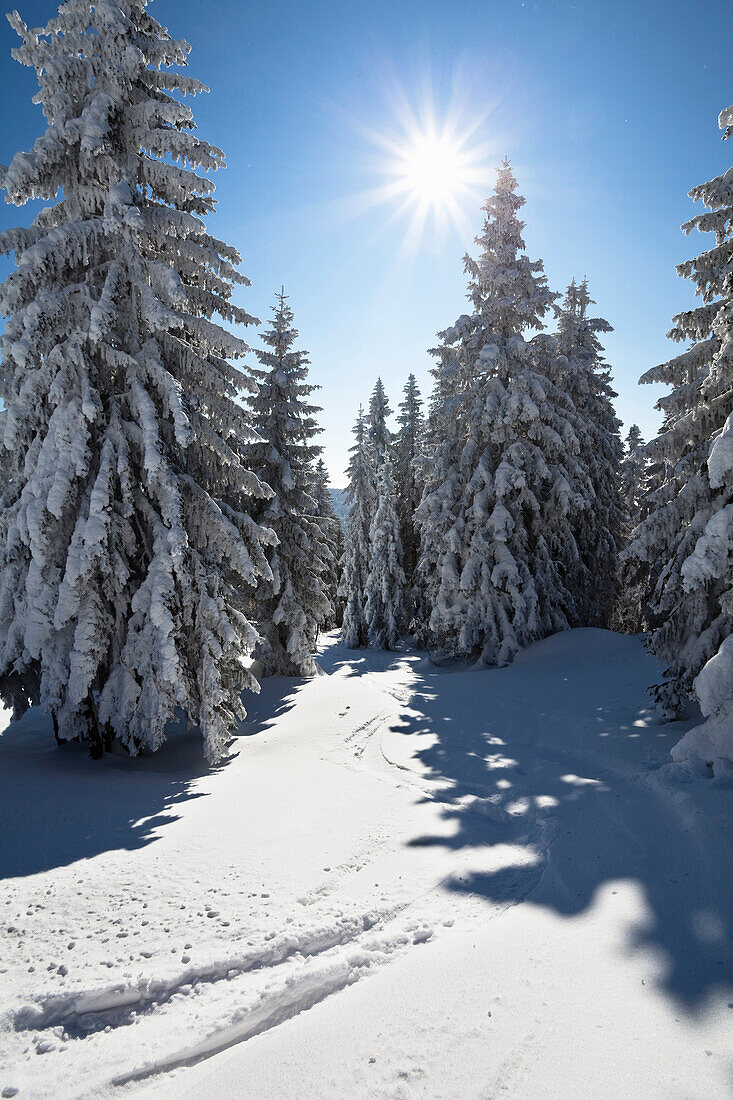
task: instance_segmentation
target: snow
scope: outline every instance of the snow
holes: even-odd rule
[[[224,764],[205,766],[196,732],[174,729],[155,756],[130,759],[112,752],[97,762],[72,743],[56,750],[49,726],[34,710],[0,736],[0,799],[3,806],[0,1091],[17,1088],[20,1098],[137,1095],[154,1098],[300,1097],[669,1097],[728,1096],[733,995],[732,781],[689,763],[669,764],[669,749],[697,719],[657,726],[645,690],[660,672],[638,639],[587,628],[556,635],[521,652],[510,667],[491,671],[437,668],[417,652],[347,651],[328,635],[320,660],[325,675],[308,680],[268,679]]]

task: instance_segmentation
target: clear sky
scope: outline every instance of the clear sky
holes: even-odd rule
[[[266,320],[280,284],[286,288],[320,393],[325,454],[335,486],[342,486],[353,418],[380,373],[394,407],[411,370],[427,392],[434,335],[467,309],[461,258],[481,226],[480,203],[493,186],[493,166],[507,154],[527,200],[525,237],[530,257],[543,259],[552,288],[562,291],[571,278],[587,276],[598,311],[615,327],[605,344],[616,382],[619,417],[652,435],[659,419],[652,406],[661,389],[636,385],[640,374],[676,350],[665,337],[672,314],[692,304],[692,286],[676,277],[675,264],[709,246],[704,238],[684,238],[678,227],[695,212],[686,191],[729,167],[732,148],[720,141],[716,115],[733,100],[729,42],[730,2],[511,0],[249,1],[154,0],[151,14],[192,45],[188,70],[212,89],[193,103],[201,135],[224,149],[229,167],[216,178],[219,209],[210,222],[213,233],[238,247],[253,286],[237,295],[248,311]],[[446,151],[465,138],[459,157],[470,162],[454,218],[432,208],[420,233],[415,227],[414,188],[396,196],[395,166],[429,127],[447,136]],[[32,105],[36,77],[9,58],[16,37],[4,21],[0,33],[0,97],[3,105],[0,162],[31,145],[43,125],[40,109]],[[17,0],[26,23],[40,26],[54,13],[52,2]],[[0,205],[1,226],[27,223],[31,211]]]

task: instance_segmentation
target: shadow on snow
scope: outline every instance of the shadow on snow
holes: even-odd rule
[[[733,831],[731,827],[731,789],[667,764],[669,751],[686,727],[679,723],[658,727],[645,703],[646,689],[658,673],[654,660],[642,650],[640,640],[595,630],[580,630],[547,639],[521,654],[510,668],[495,670],[447,672],[422,661],[414,666],[415,691],[393,732],[417,739],[414,758],[440,788],[433,797],[446,804],[443,815],[456,823],[453,836],[423,836],[412,841],[412,846],[443,845],[462,850],[496,844],[517,845],[539,855],[535,868],[507,868],[492,874],[476,873],[453,881],[450,888],[482,896],[493,902],[527,901],[570,917],[590,907],[601,884],[630,879],[642,886],[649,918],[630,933],[628,948],[651,947],[661,952],[666,964],[664,988],[688,1008],[733,980]],[[473,795],[489,800],[497,822],[476,814]]]
[[[155,753],[132,759],[119,748],[95,761],[90,758],[87,748],[72,741],[58,748],[53,740],[50,719],[34,709],[0,734],[0,805],[3,814],[0,835],[0,879],[31,875],[67,865],[112,850],[137,850],[157,840],[162,828],[180,819],[176,807],[190,800],[207,796],[209,791],[197,789],[197,780],[222,770],[234,758],[238,738],[261,733],[292,705],[302,681],[275,678],[263,681],[260,696],[247,692],[243,700],[249,714],[236,733],[229,756],[216,766],[208,765],[204,757],[200,730],[172,724],[166,730],[168,741]]]

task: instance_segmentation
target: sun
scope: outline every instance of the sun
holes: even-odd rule
[[[392,207],[390,222],[398,220],[406,224],[403,250],[414,253],[418,251],[427,233],[440,239],[445,232],[455,232],[464,239],[469,233],[491,176],[487,158],[490,152],[487,142],[479,142],[477,132],[482,119],[465,119],[452,112],[441,119],[433,110],[425,109],[420,113],[404,112],[400,132],[381,135],[376,139],[382,150],[381,170],[384,182],[374,193],[374,199]]]
[[[469,156],[456,137],[450,134],[428,131],[412,133],[404,147],[398,150],[390,173],[393,177],[396,191],[418,206],[438,214],[451,213],[472,184],[472,167]]]
[[[394,72],[382,72],[380,93],[385,109],[381,115],[376,111],[369,120],[345,113],[350,129],[358,135],[360,148],[351,163],[361,171],[363,180],[371,176],[371,186],[344,196],[338,203],[338,216],[346,220],[380,209],[380,217],[372,218],[373,238],[395,233],[395,261],[412,260],[425,248],[441,248],[449,237],[457,236],[461,241],[469,240],[476,222],[476,213],[491,186],[500,144],[506,144],[499,131],[497,113],[502,95],[487,92],[483,75],[458,68],[441,97],[435,92],[429,71],[421,72],[409,91]]]

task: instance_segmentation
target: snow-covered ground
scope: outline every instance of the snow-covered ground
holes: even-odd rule
[[[198,737],[178,732],[154,758],[135,761],[112,755],[96,763],[71,744],[58,751],[45,725],[32,714],[0,736],[2,895],[0,1093],[25,1097],[141,1095],[152,1098],[303,1097],[727,1097],[733,1080],[733,790],[729,783],[666,760],[686,726],[655,726],[645,689],[658,672],[638,640],[590,629],[560,634],[531,648],[501,671],[438,670],[417,653],[348,652],[327,638],[319,679],[266,682],[228,762],[213,771],[202,764]]]

